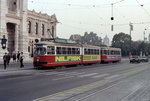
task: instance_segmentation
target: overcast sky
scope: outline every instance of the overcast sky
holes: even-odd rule
[[[56,14],[56,16],[59,22],[57,26],[57,36],[63,38],[69,38],[71,34],[77,34],[84,35],[84,32],[93,32],[97,33],[97,35],[103,38],[104,38],[106,34],[111,40],[115,34],[121,32],[125,32],[123,33],[129,34],[129,22],[133,23],[134,29],[132,32],[132,39],[135,40],[143,40],[144,35],[143,33],[145,30],[145,35],[147,38],[150,33],[150,0],[28,0],[28,9],[31,10],[35,9],[35,11],[50,14],[48,15]],[[110,19],[112,15],[112,8],[111,4],[113,3],[113,15],[114,19],[112,22]],[[114,26],[114,31],[111,31],[111,27],[112,23]]]

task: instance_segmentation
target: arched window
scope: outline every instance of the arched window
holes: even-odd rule
[[[38,23],[36,23],[36,27],[35,30],[36,32],[34,33],[38,34]]]
[[[31,33],[31,21],[29,21],[28,24],[28,33]]]
[[[44,26],[45,27],[43,23],[42,25],[42,36],[44,36],[44,28],[45,30]]]

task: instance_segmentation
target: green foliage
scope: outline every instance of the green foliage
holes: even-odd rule
[[[148,43],[143,42],[145,41],[131,41],[130,43],[130,37],[131,39],[130,35],[126,34],[121,32],[122,33],[116,34],[114,36],[112,42],[112,47],[121,48],[122,52],[123,57],[124,56],[128,56],[130,51],[132,54],[133,55],[140,55],[141,52],[146,55],[149,54],[150,54],[150,44]],[[130,46],[131,44],[131,48],[130,50]]]
[[[122,52],[122,55],[125,56],[129,54],[130,50],[130,37],[131,39],[130,35],[126,34],[122,32],[121,33],[114,35],[112,42],[112,47],[121,48]]]
[[[86,31],[83,37],[82,35],[82,44],[86,44],[91,45],[100,46],[102,44],[102,40],[100,36],[99,38],[96,33],[90,32],[89,35]]]

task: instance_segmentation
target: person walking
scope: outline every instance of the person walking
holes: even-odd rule
[[[19,62],[20,54],[18,50],[17,57],[17,62]]]
[[[7,66],[8,58],[7,53],[5,53],[5,55],[3,57],[4,64],[4,68],[5,70]]]
[[[20,68],[24,67],[23,62],[24,57],[25,58],[23,54],[23,52],[21,52],[20,57]]]
[[[11,57],[9,53],[8,52],[7,59],[8,57],[7,64],[8,65],[9,65]]]
[[[16,53],[14,53],[13,56],[13,62],[16,62]]]

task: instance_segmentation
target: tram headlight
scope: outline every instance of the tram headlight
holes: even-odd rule
[[[37,62],[39,62],[39,59],[37,59]]]

